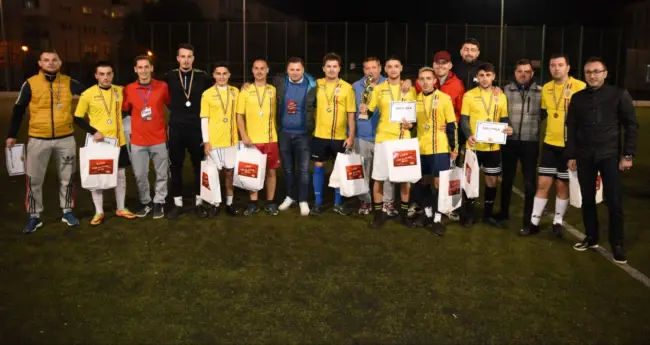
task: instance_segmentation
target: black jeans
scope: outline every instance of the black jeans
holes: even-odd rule
[[[178,197],[182,196],[183,181],[182,180],[183,167],[186,151],[189,152],[194,172],[194,181],[193,190],[195,195],[200,195],[200,190],[201,162],[204,156],[202,137],[200,128],[175,126],[173,127],[169,126],[169,132],[168,147],[171,164],[170,166],[171,176],[171,188],[170,192],[172,197]]]
[[[599,238],[599,226],[595,199],[597,179],[598,172],[600,171],[602,181],[603,195],[604,202],[608,209],[609,217],[609,241],[611,246],[622,246],[624,238],[624,225],[622,204],[621,181],[621,174],[618,168],[620,161],[616,158],[610,158],[598,161],[595,161],[591,158],[577,158],[578,176],[582,198],[582,212],[586,235],[598,244]]]
[[[310,179],[309,168],[311,152],[311,134],[292,134],[281,132],[279,135],[279,146],[281,157],[282,165],[284,169],[287,196],[296,201],[296,195],[299,202],[307,202],[308,200]],[[299,193],[296,192],[294,164],[297,164],[299,175]]]
[[[530,221],[532,213],[535,194],[537,189],[536,182],[537,177],[536,173],[539,154],[539,142],[533,141],[508,140],[506,144],[501,147],[502,161],[501,204],[500,212],[502,216],[509,216],[509,211],[512,195],[512,190],[517,170],[517,164],[520,160],[523,174],[524,192],[525,196],[524,201],[523,225],[526,226]]]

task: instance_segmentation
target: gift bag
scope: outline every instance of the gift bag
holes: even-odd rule
[[[386,141],[382,143],[389,169],[389,181],[395,183],[416,183],[422,178],[421,170],[421,166],[419,148],[419,143],[417,138]]]
[[[467,198],[472,199],[479,197],[479,189],[480,185],[479,176],[479,169],[480,169],[477,157],[475,152],[470,149],[465,149],[465,160],[463,166],[463,175],[461,181],[462,189],[466,192]]]
[[[265,179],[267,155],[261,153],[256,147],[246,147],[242,145],[238,151],[235,164],[235,169],[233,181],[233,186],[243,189],[255,192],[264,188]]]
[[[82,188],[89,190],[101,190],[115,188],[117,184],[117,177],[120,148],[103,143],[96,143],[92,142],[84,147],[80,148],[79,156],[80,162],[80,173]]]
[[[452,169],[440,172],[439,177],[438,209],[438,211],[443,214],[447,214],[455,210],[461,206],[462,201],[461,180],[463,176],[463,169],[454,166]]]
[[[573,171],[569,170],[569,177],[570,199],[570,204],[577,208],[581,208],[582,202],[582,198],[580,186],[577,171]],[[603,198],[603,188],[602,181],[600,173],[598,173],[596,181],[596,204],[602,203]]]
[[[201,175],[200,198],[207,203],[214,205],[221,203],[222,199],[221,195],[219,175],[216,163],[215,163],[209,155],[206,159],[201,162]]]
[[[368,193],[369,189],[368,184],[365,178],[362,159],[360,155],[355,153],[344,154],[339,152],[335,161],[334,169],[331,174],[329,186],[333,188],[340,188],[340,194],[345,197],[352,197]]]

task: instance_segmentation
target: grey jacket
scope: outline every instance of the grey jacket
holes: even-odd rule
[[[513,134],[507,140],[540,141],[540,122],[542,121],[541,96],[542,87],[539,86],[533,81],[528,89],[520,89],[517,83],[511,82],[503,89],[507,99],[509,120],[513,130]]]

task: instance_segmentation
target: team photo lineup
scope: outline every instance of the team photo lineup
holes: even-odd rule
[[[480,59],[480,42],[470,37],[460,47],[461,60],[455,64],[449,51],[436,51],[431,65],[421,67],[413,80],[404,77],[402,61],[397,55],[384,60],[368,56],[363,62],[363,77],[355,82],[341,79],[342,59],[337,53],[327,53],[322,60],[323,78],[314,79],[299,56],[288,58],[285,72],[271,77],[267,60],[255,59],[250,67],[254,78],[238,88],[230,84],[231,71],[227,62],[213,62],[207,71],[194,67],[194,47],[188,43],[177,46],[178,67],[155,80],[153,58],[141,54],[132,61],[137,80],[125,86],[114,85],[114,65],[105,61],[98,61],[93,72],[98,84],[88,87],[60,72],[63,63],[56,51],[43,51],[38,58],[39,72],[25,81],[15,103],[5,146],[12,151],[24,143],[27,223],[21,232],[30,234],[42,227],[43,198],[54,198],[54,190],[43,190],[47,167],[53,157],[58,175],[61,221],[71,227],[83,224],[74,214],[75,200],[74,174],[80,173],[82,189],[91,194],[95,212],[88,224],[100,227],[105,219],[103,192],[114,188],[116,204],[115,216],[128,223],[144,217],[174,221],[181,217],[217,218],[223,206],[227,217],[255,216],[261,211],[273,216],[286,211],[300,216],[365,215],[370,228],[380,229],[393,217],[406,228],[425,228],[434,236],[445,236],[445,223],[456,222],[469,229],[478,221],[497,229],[507,229],[512,217],[523,217],[517,234],[523,237],[538,234],[546,210],[554,217],[549,232],[558,238],[565,235],[564,216],[569,205],[581,209],[586,237],[572,247],[579,252],[601,246],[596,204],[603,202],[608,209],[608,240],[615,263],[627,263],[624,241],[622,179],[634,163],[639,125],[629,91],[607,83],[607,62],[595,56],[582,62],[584,82],[571,76],[572,62],[562,53],[544,58],[552,80],[540,86],[534,80],[534,63],[522,56],[506,84],[496,86],[497,67]],[[193,170],[191,206],[183,198],[183,167],[188,153]],[[519,172],[523,183],[523,215],[512,215],[513,188]],[[140,206],[132,210],[126,207],[127,190],[136,190]],[[242,210],[234,204],[235,188],[248,192]],[[76,126],[86,133],[86,141],[78,151],[74,136]],[[127,171],[130,166],[136,185],[127,187]],[[325,207],[325,193],[333,193],[333,207]],[[277,192],[279,168],[286,188]],[[345,199],[358,199],[360,207],[351,209]],[[28,126],[28,138],[19,138],[20,126]],[[482,204],[482,214],[477,214],[476,205]],[[501,205],[494,206],[499,192]],[[150,180],[150,166],[156,178]]]

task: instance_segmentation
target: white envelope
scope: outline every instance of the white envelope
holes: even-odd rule
[[[15,176],[24,175],[26,170],[25,163],[25,148],[24,144],[16,144],[10,149],[7,147],[5,148],[6,164],[9,176]]]

